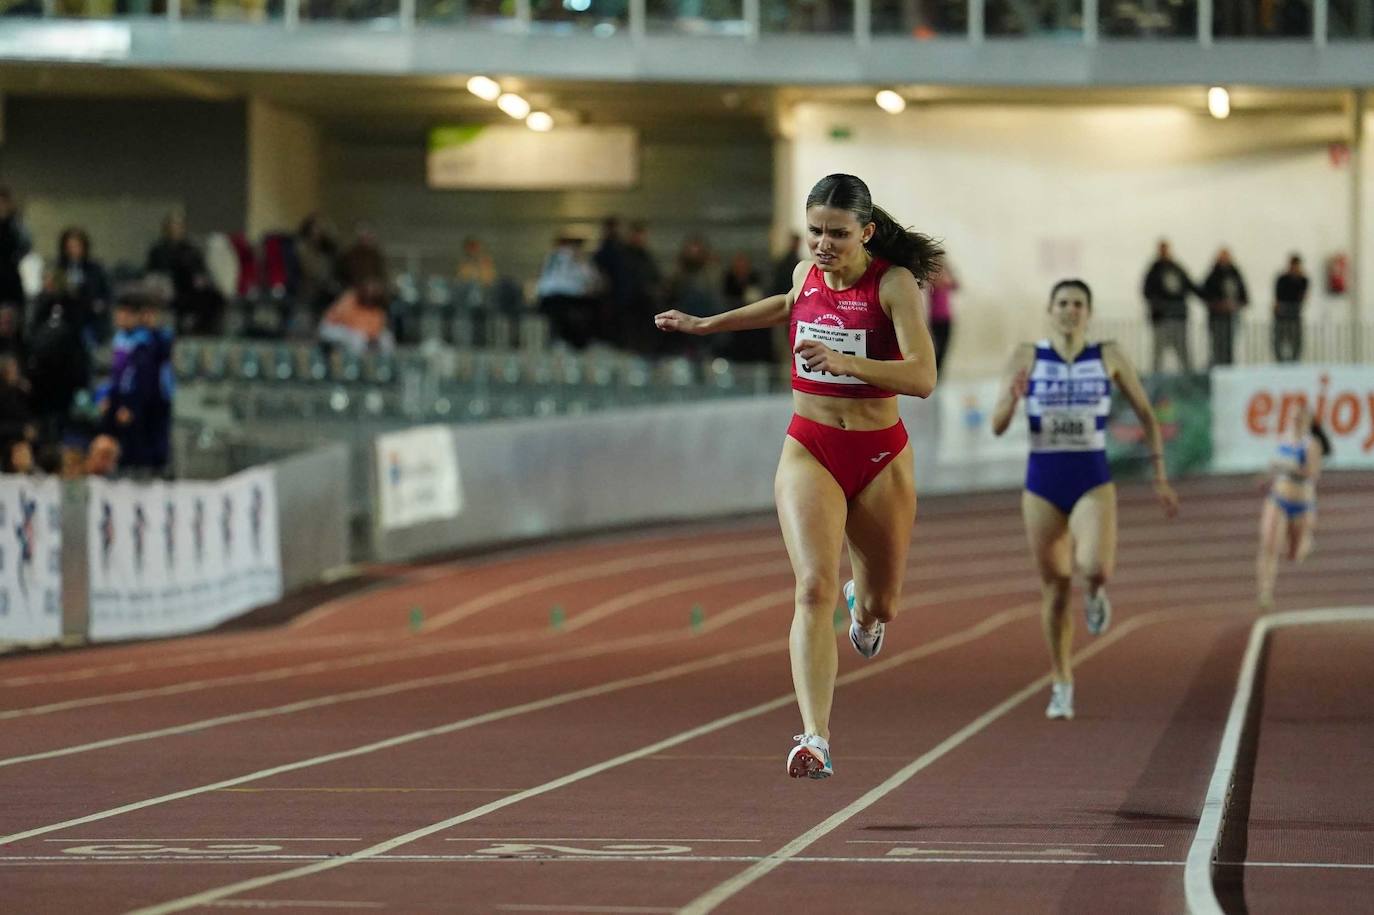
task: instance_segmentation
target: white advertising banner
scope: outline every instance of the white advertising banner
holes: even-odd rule
[[[5,475],[0,477],[0,640],[25,643],[58,640],[62,634],[61,573],[61,496],[58,480]]]
[[[380,522],[383,530],[402,528],[424,522],[454,518],[461,512],[463,505],[461,478],[451,428],[439,425],[430,425],[379,436],[376,441],[377,484]]]
[[[1266,468],[1283,433],[1290,428],[1299,405],[1305,403],[1317,415],[1331,440],[1333,451],[1325,464],[1337,468],[1374,468],[1374,366],[1271,366],[1218,368],[1211,373],[1213,464],[1218,471],[1245,471]]]
[[[275,481],[271,469],[254,469],[214,482],[137,483],[90,480],[88,542],[90,585],[90,638],[100,640],[157,636],[203,630],[256,607],[279,600],[283,591]]]
[[[1002,389],[1001,380],[991,379],[960,381],[939,381],[936,393],[940,411],[938,459],[942,464],[959,465],[992,461],[1025,460],[1029,449],[1028,426],[1023,405],[1018,405],[1008,428],[1000,437],[993,434],[991,428],[991,416]]]

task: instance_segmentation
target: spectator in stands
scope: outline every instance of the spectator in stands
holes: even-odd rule
[[[944,369],[944,361],[951,337],[952,327],[952,295],[960,286],[946,258],[940,271],[931,282],[927,295],[928,309],[928,322],[935,348],[935,355],[937,371]]]
[[[348,352],[359,355],[369,352],[391,353],[395,346],[394,336],[388,325],[388,300],[386,286],[381,278],[373,277],[345,290],[323,315],[319,330],[320,341],[327,346],[337,346]]]
[[[9,474],[28,475],[34,473],[36,468],[33,449],[30,441],[21,437],[20,439],[6,440],[3,451],[4,466],[3,471]]]
[[[389,284],[384,255],[375,232],[371,227],[365,224],[360,224],[356,227],[354,240],[340,257],[340,279],[345,287],[360,288],[365,282],[378,281],[384,289],[389,289]]]
[[[1275,284],[1274,303],[1273,348],[1275,359],[1279,362],[1294,362],[1301,360],[1303,345],[1303,325],[1302,312],[1309,286],[1308,277],[1304,274],[1301,256],[1295,253],[1290,256],[1288,269],[1277,277]]]
[[[791,232],[788,238],[787,246],[773,263],[768,294],[772,295],[785,294],[791,290],[793,281],[793,274],[797,265],[801,260],[800,254],[802,238],[799,233]]]
[[[458,282],[475,288],[479,291],[484,303],[487,294],[497,283],[498,273],[493,259],[480,240],[474,236],[468,236],[463,241],[456,272]]]
[[[1187,333],[1187,298],[1189,294],[1200,294],[1182,267],[1173,260],[1168,240],[1158,242],[1157,257],[1148,270],[1143,283],[1143,295],[1148,307],[1148,315],[1153,328],[1153,353],[1152,370],[1157,373],[1162,371],[1165,350],[1173,350],[1179,361],[1183,372],[1192,372]]]
[[[547,316],[556,336],[574,348],[584,349],[591,340],[599,280],[596,272],[585,256],[583,238],[563,233],[555,239],[553,248],[545,258],[536,287],[540,310]]]
[[[1218,252],[1216,260],[1202,287],[1202,297],[1209,311],[1209,331],[1211,347],[1211,365],[1230,365],[1233,361],[1233,345],[1238,311],[1249,304],[1248,293],[1241,273],[1234,264],[1229,249],[1223,248]]]
[[[663,335],[657,332],[650,319],[659,311],[662,275],[656,260],[649,247],[647,224],[641,220],[631,224],[624,250],[624,254],[629,292],[627,344],[635,352],[648,353],[656,350]]]
[[[28,440],[35,436],[35,430],[30,402],[30,389],[28,381],[22,375],[20,363],[13,356],[0,356],[0,441]]]
[[[625,252],[626,246],[621,235],[619,217],[612,216],[603,220],[603,233],[599,246],[591,259],[601,275],[602,296],[594,335],[614,346],[624,346],[624,328],[629,319],[631,304],[631,277]]]
[[[73,317],[77,321],[88,344],[93,347],[108,339],[111,331],[109,309],[111,298],[110,284],[104,266],[92,257],[89,236],[83,228],[70,226],[62,231],[59,239],[55,275]]]
[[[723,278],[722,293],[724,310],[734,309],[764,297],[761,280],[748,255],[738,251],[732,258]],[[737,331],[729,335],[720,351],[728,359],[748,363],[769,362],[773,360],[773,328],[765,328],[760,330]]]
[[[0,304],[0,357],[14,357],[22,367],[27,362],[27,349],[23,332],[22,315],[19,305],[9,304]]]
[[[187,237],[184,219],[174,212],[165,219],[161,239],[149,251],[146,264],[147,271],[170,276],[173,289],[172,309],[178,331],[184,334],[216,334],[221,331],[225,301],[213,283],[200,249]]]
[[[161,348],[153,333],[140,322],[144,303],[133,295],[120,297],[114,309],[115,337],[113,346],[119,360],[113,365],[108,388],[102,403],[100,431],[117,439],[124,468],[138,478],[152,478],[163,471],[167,462],[167,449],[163,440]]]
[[[68,425],[70,411],[76,394],[90,385],[90,355],[82,337],[81,328],[69,317],[64,300],[54,293],[55,279],[50,273],[46,278],[42,317],[30,333],[26,374],[32,389],[31,403],[40,441],[59,441]]]
[[[325,220],[317,213],[312,213],[304,219],[298,229],[296,240],[296,257],[299,269],[299,283],[296,293],[297,301],[309,306],[312,314],[320,316],[338,296],[341,290],[339,285],[338,246]]]
[[[32,247],[31,239],[23,223],[11,190],[5,186],[0,186],[0,305],[8,304],[22,306],[26,300],[19,272],[19,263]]]
[[[116,438],[108,434],[99,434],[91,440],[87,452],[84,467],[86,475],[107,478],[114,477],[120,466],[120,445]],[[68,473],[64,467],[64,476]]]

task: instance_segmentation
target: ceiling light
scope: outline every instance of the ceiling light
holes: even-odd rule
[[[504,112],[514,118],[523,120],[530,113],[531,105],[520,96],[513,93],[506,93],[499,96],[497,100],[497,106]]]
[[[1231,110],[1230,100],[1228,91],[1222,87],[1213,87],[1208,90],[1207,101],[1209,113],[1215,118],[1220,119],[1227,118]]]
[[[902,112],[906,106],[906,101],[900,94],[894,91],[885,89],[878,92],[875,97],[876,104],[883,110],[891,114],[897,114]]]
[[[553,117],[546,112],[540,111],[534,111],[527,116],[525,123],[530,129],[541,132],[546,132],[552,129],[554,125]]]
[[[487,101],[494,101],[501,93],[500,87],[497,82],[485,76],[474,76],[467,81],[467,89],[476,96]]]

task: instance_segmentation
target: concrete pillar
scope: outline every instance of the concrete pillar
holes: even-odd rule
[[[309,118],[259,98],[251,98],[248,105],[248,128],[247,207],[246,230],[251,240],[271,231],[294,231],[303,217],[320,207],[321,195],[321,145],[319,127]]]

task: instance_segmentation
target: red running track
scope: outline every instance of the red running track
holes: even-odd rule
[[[1166,523],[1144,488],[1124,487],[1113,630],[1080,643],[1076,721],[1045,721],[1046,665],[1016,492],[923,499],[904,609],[878,659],[865,663],[843,644],[832,734],[837,777],[820,783],[788,780],[782,762],[798,727],[785,648],[792,583],[774,518],[680,526],[398,570],[385,585],[327,602],[283,626],[166,641],[12,657],[0,663],[0,876],[5,912],[284,911],[651,913],[676,912],[1182,912],[1184,861],[1213,766],[1250,625],[1259,498],[1244,480],[1186,482],[1182,517]],[[1372,899],[1368,839],[1374,796],[1357,748],[1362,730],[1313,722],[1369,720],[1369,632],[1277,633],[1265,681],[1266,708],[1255,771],[1249,860],[1292,866],[1246,868],[1245,903],[1251,910],[1338,909],[1351,898]],[[1373,604],[1374,475],[1332,475],[1324,480],[1319,547],[1305,565],[1282,570],[1278,598],[1282,609]],[[1320,808],[1283,823],[1288,797]]]

